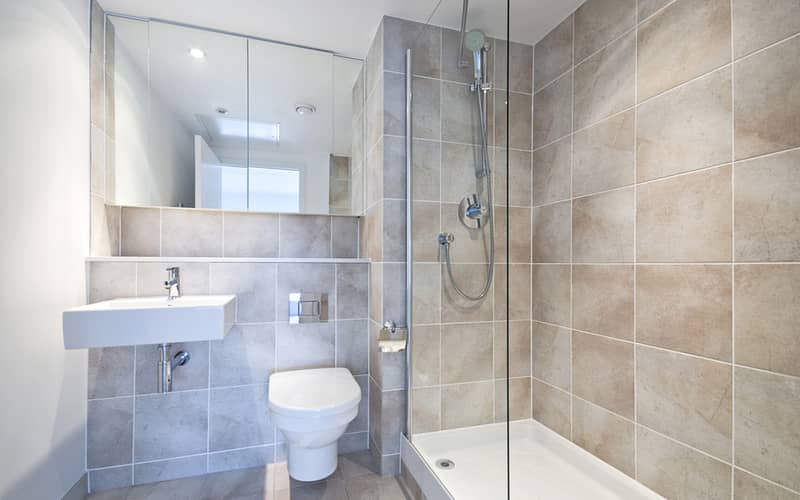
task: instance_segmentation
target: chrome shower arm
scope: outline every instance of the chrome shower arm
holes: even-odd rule
[[[469,66],[469,62],[463,58],[464,45],[464,41],[466,32],[466,27],[468,12],[468,8],[469,0],[463,0],[460,34],[459,49],[457,56],[457,68],[464,68]]]

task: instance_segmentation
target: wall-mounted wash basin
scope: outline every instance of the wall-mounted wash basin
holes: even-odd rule
[[[223,339],[232,327],[235,317],[236,295],[208,295],[204,296],[182,296],[168,301],[167,297],[124,298],[108,300],[66,310],[63,314],[63,332],[65,349],[75,349],[199,341]]]

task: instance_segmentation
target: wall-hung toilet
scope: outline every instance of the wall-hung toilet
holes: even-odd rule
[[[269,380],[269,412],[273,423],[284,435],[288,443],[288,468],[290,476],[301,481],[313,481],[322,479],[333,473],[337,466],[338,438],[342,436],[349,423],[357,416],[361,393],[360,388],[347,368],[322,368],[273,373]]]

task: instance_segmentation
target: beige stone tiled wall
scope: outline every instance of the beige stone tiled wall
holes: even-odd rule
[[[492,39],[489,62],[494,90],[489,96],[489,154],[494,177],[497,256],[494,283],[486,299],[470,304],[456,295],[441,263],[437,236],[442,230],[456,235],[452,250],[454,274],[462,287],[476,294],[487,270],[488,232],[468,231],[458,221],[457,206],[463,196],[475,192],[487,194],[474,175],[480,159],[480,128],[475,95],[469,91],[473,68],[457,68],[458,32],[448,29],[385,17],[367,61],[367,145],[371,145],[367,158],[367,213],[362,231],[363,254],[373,258],[371,312],[374,338],[383,319],[405,320],[405,224],[404,85],[406,48],[413,48],[413,194],[414,226],[412,231],[414,263],[413,316],[412,433],[420,433],[504,421],[506,413],[506,318],[505,295],[507,274],[511,280],[510,322],[512,419],[530,417],[530,391],[531,143],[532,46],[511,45],[510,134],[506,134],[506,44]],[[372,377],[384,376],[375,385],[385,393],[405,388],[403,355],[374,355]],[[371,418],[371,431],[381,450],[399,451],[399,439],[406,415],[393,410],[389,416],[384,408],[381,419]],[[510,217],[511,234],[510,263],[506,266],[505,234],[509,226],[506,207]],[[506,139],[510,144],[510,191],[506,194]]]
[[[800,498],[800,205],[800,3],[794,0],[589,0],[535,46],[534,65],[532,279],[532,416],[667,498]]]

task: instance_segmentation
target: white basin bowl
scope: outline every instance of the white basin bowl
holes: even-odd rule
[[[63,312],[63,332],[65,349],[74,349],[185,342],[224,339],[235,321],[236,295],[207,295],[203,296],[183,296],[168,302],[166,296],[113,299],[70,309]]]

